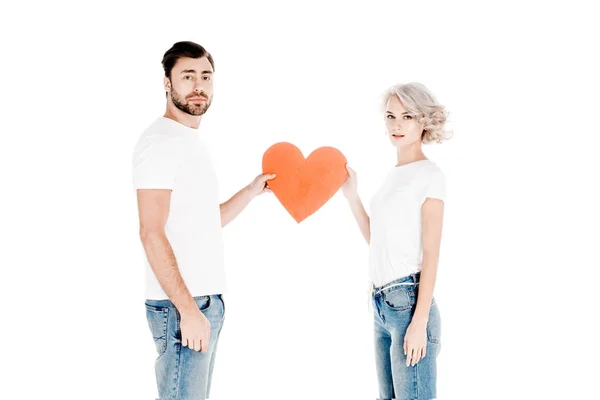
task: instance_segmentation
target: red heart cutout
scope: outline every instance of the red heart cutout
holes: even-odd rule
[[[302,153],[295,145],[285,142],[281,142],[273,145],[267,149],[263,156],[262,165],[263,173],[276,174],[276,177],[268,182],[269,187],[284,207],[298,223],[314,213],[326,203],[340,188],[345,181],[347,176],[346,165],[347,161],[345,157],[338,149],[331,147],[321,147],[315,150],[305,159]]]

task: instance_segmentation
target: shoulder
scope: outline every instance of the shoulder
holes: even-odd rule
[[[158,120],[150,126],[142,133],[135,146],[133,154],[134,159],[142,157],[143,158],[153,155],[165,157],[171,155],[178,156],[185,147],[185,143],[180,136],[172,135],[168,126]]]
[[[425,181],[446,181],[446,175],[442,169],[434,162],[430,160],[425,160],[427,161],[422,163],[421,168],[419,172],[419,178]]]

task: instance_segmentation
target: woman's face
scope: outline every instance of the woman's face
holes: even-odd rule
[[[386,105],[385,118],[387,133],[392,144],[398,148],[410,145],[422,140],[422,134],[424,125],[417,122],[417,117],[411,114],[406,110],[397,96],[390,96]]]

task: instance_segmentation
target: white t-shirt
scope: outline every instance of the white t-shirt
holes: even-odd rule
[[[372,283],[377,287],[384,285],[399,278],[421,271],[423,254],[422,243],[422,221],[421,206],[427,198],[435,198],[444,200],[446,188],[445,175],[437,165],[429,160],[422,160],[393,168],[388,174],[382,186],[373,197],[370,204],[370,223],[369,272]]]
[[[165,228],[165,232],[172,248],[182,277],[192,296],[199,296],[224,293],[226,286],[223,247],[217,180],[212,165],[207,147],[199,130],[191,128],[165,117],[160,117],[142,133],[133,153],[133,184],[135,189],[172,189],[169,214]],[[144,252],[146,271],[146,298],[158,300],[168,299],[152,270]]]

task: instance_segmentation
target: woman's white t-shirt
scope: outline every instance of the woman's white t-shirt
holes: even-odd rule
[[[372,283],[377,287],[384,285],[399,278],[407,276],[421,271],[423,254],[422,243],[422,221],[421,206],[427,198],[445,199],[446,185],[445,175],[435,163],[429,160],[420,160],[394,168],[389,172],[383,184],[373,197],[370,204],[370,226],[369,273]]]

